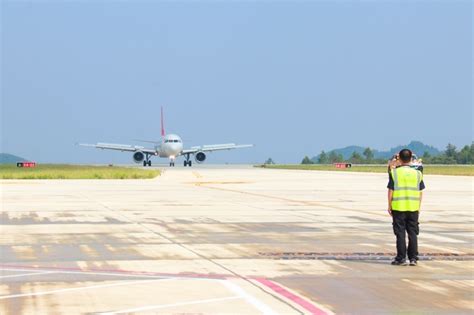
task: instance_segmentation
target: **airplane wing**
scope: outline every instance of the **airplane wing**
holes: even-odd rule
[[[120,144],[100,143],[96,143],[98,144],[77,144],[81,146],[92,147],[100,149],[104,149],[121,151],[134,152],[139,151],[155,155],[156,154],[156,150],[143,147],[144,146],[136,146]]]
[[[249,144],[239,145],[233,143],[229,143],[227,144],[216,144],[212,145],[194,146],[189,149],[186,149],[181,152],[181,155],[189,154],[193,154],[199,152],[209,152],[222,150],[226,150],[237,149],[242,148],[253,147],[253,144]]]

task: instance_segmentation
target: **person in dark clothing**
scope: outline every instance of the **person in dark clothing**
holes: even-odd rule
[[[423,173],[409,166],[412,158],[412,153],[409,149],[404,149],[399,152],[401,165],[391,170],[389,174],[388,193],[388,213],[392,216],[393,222],[393,231],[396,236],[397,254],[391,265],[407,265],[406,260],[407,253],[411,266],[416,266],[418,259],[418,250],[417,237],[419,233],[419,213],[422,197],[422,190],[426,188],[423,179]],[[408,234],[408,249],[406,243],[406,234]]]

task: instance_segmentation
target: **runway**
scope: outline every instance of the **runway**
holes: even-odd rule
[[[473,214],[473,178],[460,176],[425,176],[426,189],[420,219],[419,252],[428,254],[417,267],[396,267],[390,265],[390,256],[395,250],[395,239],[386,209],[386,174],[259,169],[248,166],[220,166],[164,168],[162,176],[149,180],[1,180],[0,287],[0,314],[7,314],[289,314],[391,314],[395,313],[470,314],[474,311]]]

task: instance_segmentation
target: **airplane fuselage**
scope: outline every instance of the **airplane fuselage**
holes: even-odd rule
[[[173,159],[178,156],[180,155],[180,154],[183,150],[183,144],[182,140],[178,135],[174,134],[169,134],[165,136],[164,136],[160,145],[156,147],[158,157],[167,158]]]

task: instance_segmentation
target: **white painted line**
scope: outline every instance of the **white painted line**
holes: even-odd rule
[[[246,292],[239,286],[232,282],[228,280],[219,280],[220,282],[230,290],[247,301],[248,303],[252,305],[256,308],[263,314],[268,315],[273,315],[278,313],[274,311],[268,306],[254,297],[250,295]]]
[[[49,272],[61,274],[71,274],[94,275],[110,276],[123,277],[142,278],[165,279],[188,280],[194,280],[211,281],[220,280],[222,279],[209,278],[188,276],[168,276],[140,274],[139,273],[135,274],[131,273],[134,271],[130,271],[130,273],[120,272],[115,273],[111,272],[104,272],[86,271],[88,270],[80,271],[76,271],[56,269],[35,269],[37,268],[32,269],[6,268],[0,267],[0,272],[1,270],[10,271],[31,271],[33,270],[43,272]]]
[[[46,272],[38,272],[32,273],[20,274],[8,275],[4,276],[0,276],[0,279],[9,278],[19,277],[28,276],[48,274],[52,274],[56,272],[48,271]]]
[[[112,276],[121,277],[126,277],[143,278],[166,279],[178,279],[178,277],[166,276],[150,275],[142,274],[144,275],[138,274],[116,273],[101,272],[83,271],[75,271],[63,270],[57,269],[59,270],[33,269],[28,269],[6,268],[1,268],[0,266],[0,270],[11,271],[28,271],[35,270],[44,272],[48,272],[62,274],[71,274],[94,275]]]
[[[90,275],[105,276],[126,277],[139,278],[170,279],[179,279],[178,277],[164,276],[159,276],[135,274],[122,273],[102,272],[87,271],[87,270],[82,271],[78,271],[64,270],[59,269],[56,271],[49,270],[50,272],[59,273],[69,274]],[[49,271],[46,269],[28,269],[6,268],[1,268],[0,270],[13,271],[30,271],[34,270],[43,271]]]
[[[145,306],[136,308],[117,311],[111,312],[102,313],[98,313],[98,314],[105,315],[122,314],[127,313],[131,313],[150,310],[160,309],[172,307],[188,305],[197,304],[202,304],[229,300],[240,299],[243,297],[237,296],[231,296],[233,297],[219,298],[218,298],[203,300],[184,302],[170,304],[156,305]]]
[[[150,283],[160,281],[165,281],[173,279],[155,279],[153,280],[148,280],[134,281],[130,282],[128,281],[123,281],[119,283],[107,284],[95,285],[82,287],[78,287],[62,289],[52,290],[48,291],[38,292],[19,294],[0,296],[0,300],[7,299],[22,297],[37,296],[47,295],[72,291],[85,290],[90,289],[120,286]]]

